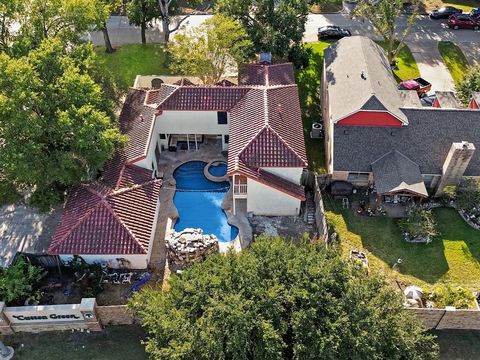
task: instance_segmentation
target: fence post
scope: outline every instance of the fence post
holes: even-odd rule
[[[5,302],[0,302],[0,334],[3,335],[10,335],[14,334],[14,332],[10,324],[10,323],[9,319],[5,316],[4,311],[5,306],[6,306]]]
[[[82,314],[87,325],[89,330],[94,331],[101,331],[102,327],[96,309],[97,304],[95,298],[82,298],[80,305],[80,311]]]

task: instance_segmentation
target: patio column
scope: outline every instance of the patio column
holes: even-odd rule
[[[189,145],[189,135],[187,132],[187,150],[189,151],[190,150]]]
[[[198,150],[197,136],[198,135],[194,134],[195,140],[195,149]]]

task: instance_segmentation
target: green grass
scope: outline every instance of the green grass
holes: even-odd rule
[[[434,213],[440,234],[431,244],[412,244],[404,241],[395,219],[384,217],[376,217],[372,218],[356,216],[351,210],[342,209],[339,202],[327,198],[327,219],[338,232],[343,252],[347,255],[351,249],[365,249],[368,255],[371,270],[375,273],[385,274],[390,280],[399,282],[404,285],[415,284],[421,286],[445,283],[464,286],[474,289],[480,287],[480,232],[468,226],[454,209],[446,208],[435,209]],[[403,261],[397,270],[391,270],[399,257]]]
[[[454,81],[457,86],[467,71],[469,66],[469,64],[465,56],[459,47],[453,43],[449,41],[440,41],[438,44],[438,48],[441,55],[451,74]]]
[[[321,112],[319,88],[321,79],[321,75],[323,67],[323,56],[324,49],[330,45],[330,42],[319,42],[309,43],[307,46],[312,49],[309,66],[301,71],[297,71],[296,75],[302,113],[302,117],[304,129],[304,133],[306,148],[310,169],[318,173],[325,173],[325,157],[324,144],[323,140],[310,138],[310,133],[312,122],[321,122]]]
[[[117,51],[112,54],[106,54],[103,47],[97,47],[96,52],[98,56],[98,60],[113,77],[117,85],[124,91],[129,87],[133,86],[136,75],[162,75],[169,74],[166,58],[163,45],[157,44],[147,44],[145,45],[137,44],[125,45],[117,48]]]
[[[397,81],[400,82],[406,80],[415,78],[420,77],[420,73],[418,67],[412,54],[410,50],[407,45],[404,45],[400,51],[397,57],[397,62],[398,60],[397,66],[393,71]],[[377,43],[385,49],[386,48],[384,40]]]
[[[433,334],[437,336],[436,342],[440,345],[440,360],[476,360],[479,358],[480,350],[480,331],[476,330],[442,330],[440,331],[432,331]]]
[[[93,332],[89,333],[83,332],[52,332],[35,334],[29,333],[19,333],[12,336],[5,336],[0,338],[6,345],[14,347],[15,353],[14,360],[61,360],[65,359],[74,360],[109,360],[128,359],[143,360],[148,358],[146,354],[141,340],[145,338],[145,333],[139,326],[111,326],[100,332]]]
[[[453,6],[461,9],[465,12],[470,12],[472,9],[480,6],[478,0],[450,0],[446,2],[444,2],[444,5]]]

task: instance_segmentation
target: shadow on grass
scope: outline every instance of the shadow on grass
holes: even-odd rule
[[[386,217],[370,217],[356,216],[350,209],[343,209],[338,201],[329,199],[327,207],[331,213],[329,217],[339,235],[341,243],[349,250],[355,248],[364,249],[369,252],[369,260],[373,271],[385,272],[385,267],[391,269],[398,259],[403,259],[398,269],[402,275],[411,276],[427,283],[433,284],[442,278],[449,270],[449,266],[445,257],[444,245],[441,239],[437,239],[430,244],[413,244],[405,242],[395,219]]]
[[[304,129],[304,134],[310,169],[318,173],[325,173],[325,157],[324,144],[323,140],[317,139],[311,139],[310,134],[312,123],[321,121],[320,85],[323,66],[323,52],[326,47],[330,45],[330,42],[318,42],[307,45],[312,49],[309,66],[305,69],[296,72],[296,79],[299,91],[299,95],[302,114],[302,118]]]

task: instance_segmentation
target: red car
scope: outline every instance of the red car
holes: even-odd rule
[[[457,14],[450,16],[447,23],[449,27],[456,30],[459,29],[468,29],[479,30],[480,28],[480,19],[476,18],[472,18],[470,15],[464,14]]]

